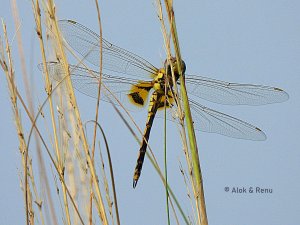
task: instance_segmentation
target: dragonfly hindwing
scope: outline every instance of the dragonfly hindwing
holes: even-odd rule
[[[150,92],[153,87],[153,86],[152,82],[142,82],[142,81],[138,83],[134,85],[133,84],[129,94],[128,95],[129,101],[133,104],[139,107],[143,107],[147,102],[149,95]]]

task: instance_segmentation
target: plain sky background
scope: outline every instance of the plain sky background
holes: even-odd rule
[[[196,74],[233,82],[261,84],[280,87],[289,93],[290,100],[285,103],[255,107],[245,106],[224,106],[202,101],[203,104],[251,123],[263,129],[269,138],[263,142],[258,142],[234,139],[215,134],[197,132],[205,192],[209,225],[300,225],[300,146],[299,141],[300,109],[300,0],[294,0],[203,0],[197,1],[175,1],[175,11],[182,54],[187,66],[187,73]],[[138,225],[166,224],[165,202],[164,189],[148,159],[146,158],[141,178],[136,189],[132,189],[132,175],[139,147],[110,106],[103,104],[101,122],[110,140],[117,184],[121,220],[123,224]],[[159,67],[164,59],[163,41],[153,1],[130,0],[132,1],[99,1],[102,14],[103,36],[111,42],[138,54]],[[20,162],[17,139],[5,79],[1,70],[0,75],[0,146],[1,151],[0,164],[1,173],[0,198],[0,225],[17,224],[25,224],[22,193],[20,189],[18,173]],[[175,124],[168,124],[169,181],[187,214],[192,215],[180,173],[178,160],[184,161],[182,150]],[[22,26],[23,42],[27,60],[27,67],[32,77],[39,77],[40,73],[35,65],[41,61],[35,30],[30,1],[18,1]],[[73,19],[97,32],[97,16],[93,1],[82,1],[66,0],[57,2],[57,14],[60,19]],[[150,143],[159,161],[163,166],[163,131],[162,120],[156,120],[150,139]],[[225,192],[224,187],[257,187],[274,189],[272,194],[234,194]],[[94,100],[77,92],[83,120],[94,118]],[[9,0],[1,0],[0,15],[6,22],[12,40],[14,27]],[[18,82],[22,86],[16,40],[12,44]],[[143,128],[146,117],[146,111],[135,116],[139,125]],[[42,84],[37,83],[35,93],[42,93],[44,89]],[[39,97],[40,102],[43,98],[44,94]]]

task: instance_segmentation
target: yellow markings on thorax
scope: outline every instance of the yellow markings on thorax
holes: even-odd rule
[[[172,92],[168,86],[167,90],[167,94],[165,94],[165,70],[161,68],[155,79],[154,89],[163,96],[159,97],[158,110],[160,110],[164,109],[165,104],[168,109],[174,102],[174,100]]]
[[[164,79],[164,74],[163,72],[159,72],[156,76],[154,80],[154,87],[153,85],[154,90],[159,91],[157,92],[162,92],[163,86],[165,85],[162,85],[163,77]]]
[[[144,107],[147,102],[151,89],[158,93],[160,97],[156,100],[157,96],[151,96],[154,98],[150,100],[150,102],[149,108],[156,102],[158,101],[158,110],[164,109],[165,101],[166,99],[166,107],[170,107],[174,102],[173,94],[168,87],[167,96],[165,96],[165,69],[163,69],[163,68],[159,70],[157,74],[152,74],[153,81],[141,81],[136,84],[132,85],[131,89],[128,95],[129,101],[134,105],[138,107]]]
[[[165,74],[165,70],[166,69],[162,68],[158,70],[157,73],[154,73],[149,76],[153,79],[158,78],[156,77],[160,74]]]

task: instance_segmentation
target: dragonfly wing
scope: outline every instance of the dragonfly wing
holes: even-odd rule
[[[150,63],[144,59],[137,55],[119,47],[114,45],[102,38],[102,42],[103,46],[102,50],[103,56],[103,69],[129,75],[142,77],[146,78],[152,75],[157,73],[158,69]],[[100,61],[100,36],[94,32],[82,25],[74,21],[68,20],[60,20],[59,25],[60,29],[67,44],[87,60],[94,65],[99,67]]]
[[[149,88],[147,92],[144,87],[141,91],[143,91],[143,103],[139,105],[132,101],[131,96],[134,90],[138,89],[138,94],[142,95],[139,91],[138,86],[141,82],[139,80],[109,75],[103,74],[102,81],[102,89],[101,100],[114,103],[114,104],[118,105],[122,104],[127,109],[135,111],[139,108],[143,108],[147,103],[151,88],[151,83],[146,81],[143,82],[144,86],[149,84]],[[97,98],[98,94],[99,72],[80,67],[79,66],[69,65],[69,69],[71,77],[72,82],[75,89],[84,94],[93,98]],[[59,82],[66,77],[62,64],[55,62],[50,62],[46,65],[50,74],[53,79]],[[41,70],[41,65],[39,65],[39,66]]]
[[[248,123],[238,119],[222,113],[203,106],[191,100],[190,105],[194,122],[194,126],[196,130],[200,130],[202,131],[216,133],[235,138],[241,139],[245,139],[258,141],[265,140],[266,136],[263,131],[256,127]]]
[[[288,100],[289,97],[287,93],[279,88],[259,85],[245,84],[231,83],[200,76],[194,76],[186,75],[186,84],[188,92],[193,95],[209,101],[221,104],[236,105],[261,105],[282,102]]]

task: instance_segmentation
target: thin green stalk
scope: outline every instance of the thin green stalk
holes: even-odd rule
[[[164,167],[165,167],[164,171],[165,175],[165,179],[166,185],[165,184],[166,198],[166,203],[167,217],[168,225],[170,225],[170,220],[169,203],[169,199],[168,182],[167,165],[167,119],[166,121],[167,115],[167,109],[166,105],[167,97],[167,81],[165,84],[165,92],[164,109]]]
[[[172,190],[168,184],[166,184],[165,178],[159,167],[157,162],[153,156],[154,155],[150,156],[152,155],[147,151],[146,150],[146,155],[155,169],[163,183],[167,187],[169,194],[173,200],[174,200],[176,205],[186,224],[186,225],[190,225],[190,224],[187,217],[184,212],[180,204]],[[111,102],[110,102],[112,105],[114,109],[118,114],[126,126],[133,135],[139,144],[140,144],[140,140],[131,127],[122,115],[118,108]],[[138,128],[133,119],[132,117],[131,119],[132,121],[135,125]],[[139,128],[139,132],[141,135],[141,132]],[[149,148],[150,148],[149,144],[148,147]],[[130,114],[129,115],[130,117]]]
[[[207,225],[208,223],[207,219],[205,203],[203,186],[202,177],[199,158],[197,145],[193,123],[192,117],[191,113],[187,94],[186,90],[185,81],[181,68],[181,61],[182,61],[180,52],[179,43],[177,32],[174,12],[171,0],[165,0],[166,10],[168,14],[169,21],[171,28],[171,32],[174,45],[175,53],[177,61],[178,70],[180,75],[180,80],[182,99],[184,107],[185,117],[186,122],[192,159],[193,174],[195,179],[195,195],[198,214],[199,224]]]
[[[178,200],[173,192],[171,188],[167,183],[166,185],[166,181],[158,166],[154,160],[147,151],[146,154],[152,165],[153,165],[161,179],[164,185],[167,187],[169,194],[175,202],[176,205],[186,224],[189,225],[190,225],[189,221],[188,221],[187,217],[184,212]]]

